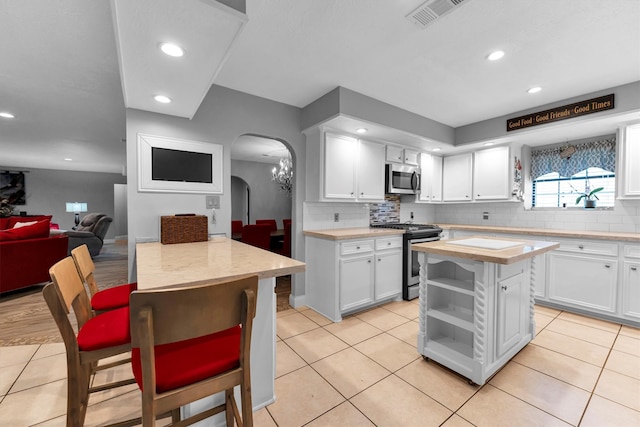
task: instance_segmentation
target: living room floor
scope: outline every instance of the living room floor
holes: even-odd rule
[[[306,307],[278,312],[277,320],[277,355],[276,402],[254,413],[254,425],[259,426],[509,426],[621,426],[640,425],[640,330],[539,306],[535,308],[538,336],[483,387],[469,385],[467,380],[431,361],[426,363],[415,349],[418,309],[417,301],[392,303],[346,318],[340,323],[334,323]],[[66,370],[63,344],[0,346],[0,424],[8,426],[65,426]],[[140,415],[140,392],[132,385],[91,396],[85,426],[95,426]],[[130,376],[130,366],[125,365],[110,375],[109,380]],[[97,383],[105,381],[104,372],[93,380]]]

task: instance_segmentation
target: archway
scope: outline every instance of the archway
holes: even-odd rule
[[[231,216],[232,220],[241,220],[245,224],[250,224],[250,188],[247,182],[243,179],[237,176],[231,175]]]

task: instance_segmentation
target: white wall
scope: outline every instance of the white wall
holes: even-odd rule
[[[214,85],[205,98],[194,118],[190,120],[132,109],[127,109],[127,168],[129,181],[128,194],[129,280],[135,280],[134,259],[136,239],[159,240],[159,216],[181,212],[192,212],[198,214],[205,214],[211,218],[211,210],[206,209],[204,194],[138,193],[138,164],[136,144],[137,133],[142,133],[180,139],[222,144],[224,148],[223,159],[223,191],[220,210],[216,211],[216,223],[209,223],[209,234],[220,233],[230,234],[231,211],[230,178],[231,174],[230,145],[242,134],[253,134],[281,140],[291,151],[296,170],[304,170],[306,157],[304,139],[299,127],[301,109]],[[303,173],[294,174],[292,246],[293,256],[298,259],[304,259],[304,251],[302,235],[302,202],[304,198],[305,178]],[[304,294],[304,276],[300,274],[293,278],[293,295]]]

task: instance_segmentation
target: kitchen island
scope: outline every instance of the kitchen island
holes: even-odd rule
[[[534,289],[531,283],[531,258],[557,248],[560,244],[553,242],[475,237],[414,244],[411,249],[419,252],[420,272],[420,308],[417,350],[427,359],[431,359],[461,374],[475,384],[482,385],[518,352],[535,337],[534,304]]]
[[[254,411],[274,402],[276,322],[276,297],[274,291],[275,277],[304,272],[305,263],[223,237],[215,237],[208,241],[182,244],[138,243],[136,249],[137,282],[139,289],[221,282],[249,275],[257,275],[259,279],[256,315],[254,320],[251,344],[251,383]],[[186,416],[199,412],[206,407],[214,406],[213,402],[222,402],[224,394],[219,394],[213,399],[205,399],[182,408]]]

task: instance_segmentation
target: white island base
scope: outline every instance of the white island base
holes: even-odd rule
[[[534,288],[531,281],[531,263],[534,256],[552,249],[558,244],[547,242],[521,242],[515,246],[499,250],[480,249],[456,244],[450,240],[413,245],[411,249],[419,251],[420,273],[420,304],[417,349],[423,356],[447,367],[469,379],[471,383],[482,385],[535,337],[534,304]]]

